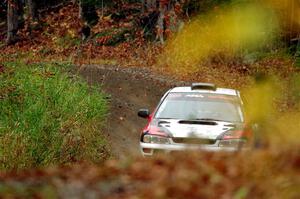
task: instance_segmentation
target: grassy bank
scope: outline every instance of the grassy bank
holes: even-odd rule
[[[0,169],[16,169],[50,165],[55,164],[66,164],[72,162],[87,160],[95,162],[104,161],[109,155],[105,140],[101,133],[101,128],[104,123],[107,111],[107,107],[104,95],[96,88],[91,88],[77,77],[61,71],[67,70],[68,66],[62,65],[38,64],[29,66],[21,63],[6,63],[0,75],[0,151]]]

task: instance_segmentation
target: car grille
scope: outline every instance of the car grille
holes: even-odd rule
[[[216,140],[212,139],[195,138],[172,138],[173,142],[177,143],[186,144],[204,144],[211,145],[215,144]]]

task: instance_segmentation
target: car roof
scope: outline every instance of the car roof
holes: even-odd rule
[[[233,89],[223,88],[216,88],[216,90],[198,89],[192,89],[192,87],[188,86],[184,87],[176,87],[170,90],[169,93],[181,92],[182,93],[186,92],[189,93],[202,93],[219,94],[235,96],[239,96],[238,91]]]

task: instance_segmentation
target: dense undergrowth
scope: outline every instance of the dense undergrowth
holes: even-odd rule
[[[104,94],[100,92],[98,88],[90,87],[76,76],[65,73],[69,66],[63,65],[40,64],[28,65],[22,63],[10,62],[1,67],[0,76],[0,105],[1,109],[0,114],[0,169],[17,169],[51,165],[54,164],[67,164],[73,162],[86,160],[96,162],[100,162],[106,159],[109,155],[108,148],[104,138],[101,133],[101,129],[105,123],[107,111],[107,106]]]

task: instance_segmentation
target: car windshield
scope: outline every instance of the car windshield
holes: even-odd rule
[[[243,122],[243,117],[241,107],[238,98],[234,96],[216,94],[204,93],[206,94],[198,93],[169,93],[158,109],[155,115],[155,118],[173,119],[192,120],[211,120],[233,122]]]

